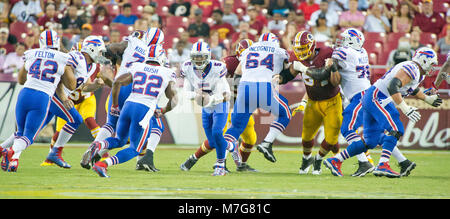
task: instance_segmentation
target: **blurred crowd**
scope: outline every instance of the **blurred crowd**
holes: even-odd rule
[[[312,32],[318,44],[333,45],[342,30],[349,27],[354,27],[363,31],[366,36],[367,51],[378,57],[371,64],[388,66],[412,56],[411,51],[421,46],[429,46],[434,48],[438,54],[446,55],[450,49],[450,0],[193,0],[189,1],[183,0],[0,0],[0,73],[15,73],[23,64],[22,58],[24,51],[38,47],[39,33],[48,28],[54,29],[60,34],[63,47],[68,50],[77,42],[90,35],[101,35],[106,43],[120,42],[122,38],[137,29],[145,30],[149,27],[160,27],[165,33],[165,48],[168,52],[170,63],[175,69],[180,63],[189,58],[191,44],[201,38],[210,44],[213,58],[218,59],[234,54],[235,45],[242,39],[257,40],[260,34],[269,31],[278,35],[283,49],[292,50],[292,39],[298,31],[305,29]],[[381,39],[372,41],[371,35],[380,34]],[[372,48],[371,43],[378,43],[384,48]],[[389,47],[383,45],[394,40]]]

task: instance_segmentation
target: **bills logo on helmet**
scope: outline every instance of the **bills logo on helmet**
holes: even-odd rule
[[[101,46],[102,44],[102,42],[98,39],[94,39],[86,41],[86,45]]]
[[[419,55],[420,56],[424,55],[428,58],[433,58],[434,56],[433,52],[431,51],[418,51]]]
[[[355,30],[351,29],[349,30],[348,31],[349,35],[357,38],[359,43],[360,40],[361,42],[361,38]]]

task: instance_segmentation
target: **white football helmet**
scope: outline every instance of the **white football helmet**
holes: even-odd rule
[[[50,30],[45,30],[47,31],[43,31],[40,35],[39,42],[40,48],[46,48],[55,49],[59,50],[60,46],[60,39],[56,31]]]
[[[416,50],[414,56],[413,54],[412,61],[413,61],[419,64],[425,72],[427,76],[434,70],[433,66],[438,64],[438,61],[436,53],[433,49],[426,47],[421,47]]]
[[[211,59],[211,51],[209,45],[205,42],[199,41],[195,43],[194,43],[190,53],[190,57],[193,64],[196,69],[203,69],[207,66]]]
[[[260,36],[259,38],[259,42],[267,41],[268,42],[277,43],[275,44],[279,45],[279,41],[278,37],[274,34],[269,32],[270,33],[265,33]]]
[[[80,52],[83,52],[88,54],[94,62],[98,62],[99,60],[99,56],[100,58],[105,51],[106,53],[106,49],[105,44],[101,37],[99,36],[89,36],[84,39]]]
[[[163,44],[164,40],[164,34],[162,30],[158,28],[152,27],[153,28],[149,28],[145,33],[144,38],[143,40],[145,44],[149,46],[155,44]]]
[[[357,29],[353,28],[349,28],[340,34],[341,38],[338,42],[339,47],[340,46],[349,47],[354,49],[357,50],[361,50],[362,47],[365,41],[365,38],[363,33]]]
[[[158,44],[153,44],[149,46],[148,53],[146,57],[146,62],[150,61],[159,63],[160,66],[165,66],[166,62],[166,53],[162,45]]]

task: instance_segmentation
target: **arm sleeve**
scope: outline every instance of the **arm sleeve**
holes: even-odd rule
[[[192,86],[191,85],[191,84],[188,79],[184,78],[183,90],[185,94],[185,95],[189,100],[193,100],[195,98],[196,94],[194,91]]]

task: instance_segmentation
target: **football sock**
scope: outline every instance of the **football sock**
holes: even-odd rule
[[[205,155],[211,151],[212,151],[212,149],[209,144],[208,140],[205,140],[202,145],[198,148],[194,155],[195,155],[195,158],[198,159]]]
[[[241,156],[242,160],[241,162],[243,162],[243,163],[247,161],[249,156],[250,156],[252,149],[254,145],[247,144],[243,142],[242,142],[239,148],[239,152]]]
[[[19,159],[21,152],[26,149],[29,145],[29,141],[26,136],[22,136],[22,137],[14,139],[14,143],[12,147],[12,149],[14,152],[12,159]]]
[[[363,162],[368,162],[368,159],[365,153],[359,153],[361,154],[357,154],[356,156],[358,160],[358,161]]]
[[[333,145],[328,144],[325,140],[323,141],[322,141],[319,151],[316,157],[317,158],[321,159],[326,156],[329,152],[331,148]]]
[[[392,155],[396,158],[399,163],[404,161],[408,159],[401,153],[401,151],[397,148],[399,147],[395,147],[392,152]]]
[[[265,141],[270,143],[274,142],[275,139],[281,132],[282,131],[278,129],[273,127],[270,127],[269,131],[264,140]]]
[[[97,134],[97,138],[96,136],[95,141],[100,141],[104,140],[109,137],[113,136],[114,129],[110,126],[106,124],[102,127],[101,127]]]
[[[134,148],[130,148],[130,147],[119,151],[116,155],[105,159],[105,162],[109,165],[107,166],[115,165],[126,162],[135,157],[139,154],[138,153]]]
[[[66,124],[60,132],[58,137],[53,147],[58,148],[58,147],[62,147],[69,141],[73,134],[74,134],[75,130],[73,130],[71,126],[69,126]],[[67,129],[66,127],[67,125]]]
[[[383,149],[380,157],[379,163],[388,162],[392,153],[390,153],[392,152],[386,149]]]
[[[90,117],[85,119],[85,123],[89,130],[90,130],[91,134],[94,138],[94,140],[97,136],[100,129],[99,125],[98,125],[93,117]]]
[[[302,141],[303,149],[303,155],[305,155],[306,156],[311,154],[314,142],[312,141]]]
[[[150,151],[154,152],[156,148],[160,141],[161,137],[161,136],[162,135],[158,134],[152,132],[149,137],[148,140],[148,145],[147,149],[152,150]]]

